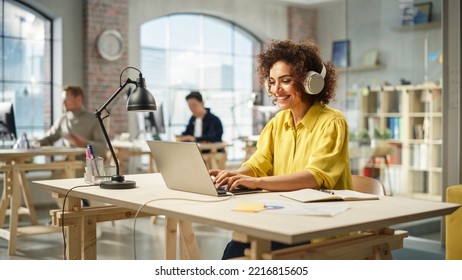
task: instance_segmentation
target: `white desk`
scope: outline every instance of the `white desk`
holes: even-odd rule
[[[76,156],[85,154],[85,149],[81,148],[53,147],[43,147],[40,149],[27,150],[5,149],[0,150],[0,172],[5,172],[4,181],[3,192],[0,203],[0,237],[9,240],[9,246],[8,250],[10,255],[14,254],[16,250],[16,239],[18,235],[25,235],[41,233],[46,233],[56,229],[50,227],[43,227],[37,226],[37,220],[35,211],[30,194],[29,186],[25,175],[26,171],[41,170],[63,170],[63,178],[70,178],[75,177],[75,170],[83,168],[83,161],[76,160]],[[35,163],[31,160],[37,156],[66,156],[65,160],[45,163]],[[18,228],[19,215],[30,215],[32,227],[24,227]],[[9,229],[3,228],[6,215],[10,215],[9,225]],[[24,199],[25,208],[21,204]]]
[[[396,234],[387,227],[395,224],[449,214],[458,208],[458,204],[441,203],[394,197],[384,197],[376,201],[349,202],[352,208],[334,217],[304,216],[290,216],[265,211],[257,213],[236,212],[231,210],[238,202],[265,199],[286,200],[277,193],[263,193],[240,196],[221,202],[213,202],[220,198],[170,190],[166,188],[160,174],[127,175],[126,178],[137,182],[137,188],[128,190],[107,190],[97,187],[77,188],[71,192],[72,199],[66,205],[65,223],[69,235],[68,259],[96,258],[96,222],[111,219],[110,214],[116,219],[133,217],[133,212],[150,199],[183,198],[211,201],[213,203],[176,200],[155,201],[147,205],[142,211],[154,215],[165,215],[167,219],[166,240],[166,259],[176,258],[176,245],[177,223],[179,226],[182,245],[182,258],[200,258],[190,222],[200,223],[223,228],[236,232],[233,238],[242,241],[252,241],[250,257],[258,259],[275,257],[268,249],[271,240],[290,244],[314,239],[357,231],[369,231],[366,236],[359,236],[314,244],[302,256],[306,258],[364,258],[372,253],[378,258],[390,257],[389,250],[402,247],[402,240],[407,234]],[[64,179],[59,180],[35,181],[35,185],[46,190],[62,194],[66,193],[71,187],[82,184],[83,179]],[[81,209],[78,197],[111,204],[120,207],[103,210],[99,209],[92,210]],[[62,222],[61,211],[55,211],[53,221],[57,225]],[[296,258],[296,256],[289,254],[286,258]],[[84,226],[88,224],[92,224],[88,229]],[[319,248],[324,244],[326,248]]]

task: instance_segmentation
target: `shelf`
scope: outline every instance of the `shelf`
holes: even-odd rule
[[[410,171],[421,172],[442,172],[442,168],[440,167],[427,167],[423,168],[423,167],[410,166],[409,169]]]
[[[375,86],[371,86],[369,90],[371,92],[384,92],[403,91],[411,92],[413,91],[434,90],[441,91],[442,87],[441,86],[437,86],[434,82],[430,82],[420,85],[391,85]]]
[[[392,92],[396,90],[399,90],[398,86],[395,86],[386,85],[382,86],[373,86],[368,90],[371,92],[376,92],[374,93],[383,92]]]
[[[442,142],[441,137],[442,119],[443,113],[441,112],[442,96],[441,86],[431,82],[417,85],[376,85],[369,88],[369,94],[361,95],[361,110],[360,127],[374,135],[376,130],[381,131],[389,130],[391,135],[397,139],[386,139],[387,146],[395,146],[395,151],[390,154],[389,160],[394,165],[385,166],[383,162],[368,162],[365,166],[378,169],[385,186],[391,189],[396,189],[409,194],[417,193],[417,196],[427,199],[437,199],[436,191],[441,189],[442,168],[441,149]],[[422,125],[422,139],[414,139],[416,132],[416,125]],[[424,135],[424,122],[427,131]]]
[[[442,89],[442,87],[435,84],[436,83],[430,82],[428,82],[421,85],[404,85],[396,86],[399,88],[403,90],[410,91],[414,91],[431,90],[436,90],[441,91]]]
[[[388,113],[383,113],[379,114],[379,116],[386,117],[386,118],[397,117],[402,117],[402,113],[394,112],[386,112]]]
[[[430,139],[409,139],[409,144],[429,144],[440,145],[442,144],[442,140],[440,139],[428,140]]]
[[[409,117],[438,117],[442,117],[442,113],[440,112],[411,112],[413,113],[409,113]]]
[[[408,25],[392,27],[391,30],[395,31],[396,32],[403,32],[418,31],[434,29],[438,29],[441,28],[441,22],[431,22],[427,23],[411,25]]]
[[[364,167],[371,168],[385,169],[386,168],[400,168],[403,166],[400,164],[390,164],[386,165],[385,163],[369,163],[364,166]]]
[[[387,139],[388,143],[391,144],[402,144],[403,142],[403,140],[401,139]]]
[[[415,117],[420,118],[425,117],[429,117],[429,115],[427,113],[423,112],[411,112],[407,115],[409,115],[409,117]]]
[[[370,65],[355,66],[343,68],[336,68],[337,72],[340,73],[344,73],[349,72],[347,73],[359,72],[363,72],[377,70],[383,69],[386,67],[383,65],[378,64],[380,65],[374,65],[368,66]]]
[[[364,113],[363,116],[364,117],[378,118],[382,117],[386,118],[397,117],[401,117],[404,115],[401,113],[397,112],[395,113]]]

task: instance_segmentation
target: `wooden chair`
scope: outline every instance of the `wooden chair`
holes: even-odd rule
[[[353,182],[352,190],[355,191],[382,196],[386,195],[385,189],[381,182],[374,178],[370,177],[363,176],[357,175],[352,175],[352,184]]]

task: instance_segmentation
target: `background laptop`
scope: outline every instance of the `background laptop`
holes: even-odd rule
[[[179,142],[157,141],[147,141],[152,154],[156,163],[157,167],[169,189],[215,196],[225,195],[226,191],[216,189],[199,149],[196,143],[192,142]],[[261,190],[248,189],[242,188],[238,188],[231,193],[237,194],[261,192]]]

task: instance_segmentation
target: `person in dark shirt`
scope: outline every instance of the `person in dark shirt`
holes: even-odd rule
[[[222,123],[218,117],[210,112],[210,109],[205,107],[201,93],[193,90],[191,93],[186,96],[186,100],[191,111],[192,115],[187,126],[185,131],[181,134],[180,141],[207,143],[220,142],[222,141],[223,129]]]

